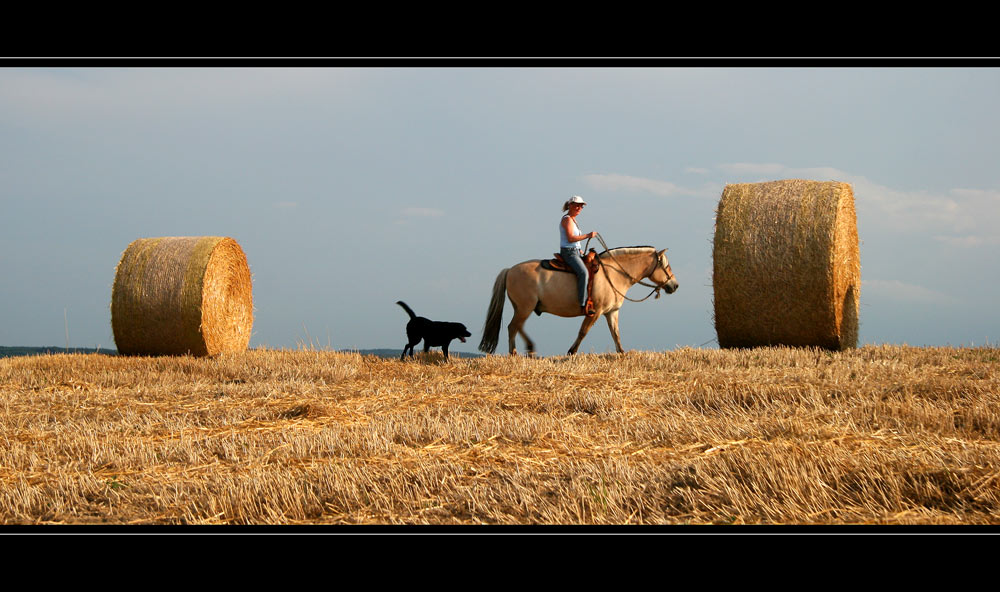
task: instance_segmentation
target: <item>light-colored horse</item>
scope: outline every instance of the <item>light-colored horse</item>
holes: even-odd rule
[[[524,338],[529,356],[534,354],[534,344],[522,328],[532,311],[539,315],[544,312],[564,317],[583,316],[578,298],[575,274],[543,268],[540,260],[529,260],[501,271],[496,279],[479,349],[484,352],[494,353],[498,343],[505,292],[514,306],[513,318],[508,326],[509,348],[510,355],[516,355],[515,336],[519,333]],[[658,251],[653,247],[620,247],[599,253],[600,267],[595,275],[592,296],[595,312],[593,316],[585,316],[577,337],[567,354],[574,354],[600,314],[605,316],[618,352],[623,352],[619,336],[618,313],[625,299],[627,290],[637,283],[653,288],[658,298],[660,288],[669,294],[678,289],[678,282],[674,276],[664,250]],[[648,278],[653,286],[641,281]]]

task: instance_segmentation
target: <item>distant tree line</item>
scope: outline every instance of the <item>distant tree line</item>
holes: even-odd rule
[[[116,349],[94,348],[77,348],[51,347],[32,347],[18,346],[12,347],[0,346],[0,358],[8,357],[38,355],[70,353],[98,353],[110,355],[117,355]]]
[[[94,348],[36,347],[17,346],[13,347],[0,346],[0,358],[22,356],[61,354],[69,353],[86,354],[98,353],[108,355],[117,355],[116,349]],[[355,350],[337,350],[346,353],[358,353],[362,355],[373,355],[385,358],[399,358],[403,350],[395,349],[373,349]],[[452,351],[451,354],[456,357],[467,358],[483,357],[484,354],[476,352],[468,352]]]

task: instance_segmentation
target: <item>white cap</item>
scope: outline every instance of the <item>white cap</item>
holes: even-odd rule
[[[568,201],[568,203],[574,203],[579,204],[586,205],[586,203],[581,196],[577,195],[573,195]]]

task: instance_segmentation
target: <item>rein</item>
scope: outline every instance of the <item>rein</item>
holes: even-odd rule
[[[634,302],[641,302],[647,299],[654,294],[657,300],[660,296],[660,291],[673,277],[672,273],[668,272],[668,277],[666,281],[659,285],[645,283],[642,279],[637,279],[633,277],[625,270],[623,265],[618,261],[611,249],[609,249],[599,232],[596,236],[606,252],[610,254],[615,263],[619,265],[618,271],[624,275],[631,281],[633,285],[638,284],[646,287],[653,288],[651,292],[641,299],[633,299],[618,290],[613,283],[603,262],[598,258],[600,264],[606,278],[613,291],[618,295],[627,300]],[[589,246],[590,239],[588,239],[584,250],[585,252]],[[659,259],[656,264],[659,266]]]

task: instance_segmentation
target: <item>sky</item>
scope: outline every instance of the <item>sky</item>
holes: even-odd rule
[[[624,304],[619,317],[625,349],[660,351],[686,347],[718,348],[712,316],[712,249],[715,210],[726,184],[797,178],[850,183],[854,191],[862,267],[859,344],[980,346],[1000,342],[997,306],[1000,283],[1000,68],[993,62],[934,67],[925,63],[774,65],[602,65],[596,62],[541,67],[528,61],[436,65],[433,61],[416,64],[283,64],[133,66],[0,64],[0,346],[114,347],[109,301],[116,264],[131,241],[149,236],[231,236],[243,247],[253,276],[254,322],[251,348],[402,349],[408,316],[395,302],[403,299],[422,317],[465,323],[474,336],[451,351],[476,351],[495,277],[504,267],[556,253],[562,202],[577,193],[589,203],[577,220],[582,232],[598,231],[609,246],[648,245],[666,249],[680,286],[676,293]],[[543,356],[564,354],[579,330],[580,320],[533,314],[524,327]],[[615,351],[606,323],[598,321],[580,347],[581,353]],[[637,285],[628,296],[641,299],[649,291]]]

